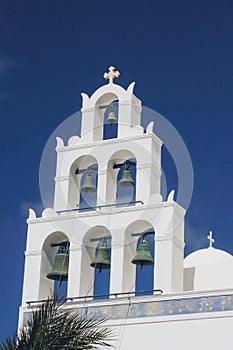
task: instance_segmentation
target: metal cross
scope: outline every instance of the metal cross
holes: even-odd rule
[[[113,81],[114,79],[119,77],[120,76],[120,72],[115,70],[115,67],[111,66],[107,69],[109,69],[109,72],[104,73],[103,78],[104,76],[104,78],[109,80],[109,83],[113,83]]]
[[[212,236],[213,235],[212,231],[209,231],[209,236],[208,234],[207,238],[210,242],[209,248],[210,246],[211,248],[214,242],[214,240]]]

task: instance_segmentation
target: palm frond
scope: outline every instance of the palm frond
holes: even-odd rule
[[[11,338],[7,338],[0,346],[0,350],[15,350],[16,348],[16,340],[14,336],[11,340]]]
[[[85,350],[96,349],[100,346],[106,347],[110,347],[109,341],[111,337],[111,332],[109,328],[104,325],[105,319],[100,319],[94,316],[85,316],[73,310],[67,309],[63,302],[59,302],[56,300],[49,300],[38,306],[32,314],[32,317],[21,331],[15,341],[9,339],[1,346],[0,350],[59,350],[63,349],[72,350]]]

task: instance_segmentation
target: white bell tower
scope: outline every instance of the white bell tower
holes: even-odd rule
[[[195,349],[202,349],[205,343],[213,350],[221,348],[228,349],[232,343],[233,298],[232,255],[212,246],[214,240],[210,231],[209,235],[210,247],[192,253],[184,259],[184,222],[185,210],[174,201],[174,189],[166,198],[162,198],[160,191],[161,169],[161,152],[162,142],[153,131],[153,120],[149,123],[145,131],[141,124],[141,102],[134,94],[134,82],[126,90],[113,81],[121,75],[112,65],[104,76],[108,80],[107,84],[96,90],[92,96],[82,93],[82,123],[80,136],[71,136],[65,146],[63,139],[57,137],[57,165],[56,169],[54,203],[53,208],[45,208],[39,218],[31,208],[29,213],[22,302],[19,313],[19,329],[24,325],[40,302],[55,294],[57,287],[55,281],[61,282],[66,289],[66,298],[64,307],[84,315],[107,318],[106,323],[114,333],[113,350],[140,350],[145,346],[176,350]],[[150,272],[151,290],[144,291],[148,276],[144,279],[146,272]],[[103,284],[107,282],[104,295],[98,295],[99,281]]]
[[[51,270],[57,249],[50,245],[68,240],[70,245],[67,297],[72,298],[89,296],[93,294],[94,269],[90,265],[95,255],[95,249],[98,242],[106,236],[111,246],[111,262],[109,286],[109,294],[117,294],[129,292],[135,284],[136,268],[131,262],[136,253],[137,245],[136,233],[142,233],[148,230],[154,232],[154,266],[153,289],[161,289],[164,293],[179,292],[183,291],[184,220],[185,210],[173,200],[173,190],[166,200],[162,199],[160,192],[161,162],[161,151],[162,141],[153,133],[153,121],[145,129],[140,125],[141,117],[141,101],[133,94],[134,82],[126,90],[113,82],[120,75],[112,65],[104,76],[109,82],[96,90],[92,96],[82,93],[82,123],[80,136],[72,136],[66,146],[61,138],[57,137],[57,165],[55,183],[54,208],[45,208],[41,217],[37,217],[31,208],[28,220],[28,227],[22,305],[22,310],[28,301],[37,301],[45,299],[53,294],[53,282],[45,276]],[[117,196],[119,176],[126,163],[133,178],[130,200],[124,201]],[[104,139],[106,114],[110,108],[115,113],[117,122],[114,126],[116,133],[114,138]],[[90,190],[82,194],[82,187],[88,172]],[[85,196],[86,207],[81,204]],[[128,191],[130,186],[122,190]],[[91,205],[88,204],[91,197]]]

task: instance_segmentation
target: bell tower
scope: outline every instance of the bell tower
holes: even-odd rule
[[[141,102],[134,94],[134,82],[126,89],[113,82],[121,74],[111,66],[104,77],[108,82],[95,91],[91,97],[82,92],[82,123],[80,136],[71,136],[66,146],[62,139],[57,136],[57,163],[55,181],[54,207],[45,209],[39,218],[31,208],[28,220],[27,246],[25,253],[25,266],[22,305],[21,309],[22,313],[28,301],[39,301],[53,295],[54,280],[67,280],[67,298],[94,296],[95,269],[109,271],[109,288],[107,298],[114,294],[120,295],[135,290],[136,264],[145,270],[147,265],[153,265],[153,290],[160,289],[165,293],[183,291],[184,209],[174,201],[173,190],[167,199],[162,199],[160,192],[161,164],[161,152],[162,142],[153,131],[153,122],[149,123],[145,131],[141,124]],[[151,248],[148,244],[148,234],[153,238],[154,258],[150,252]],[[111,138],[105,138],[107,126],[115,136]]]

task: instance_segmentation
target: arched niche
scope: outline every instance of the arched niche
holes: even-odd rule
[[[113,105],[114,111],[117,117],[118,115],[118,105],[116,102],[118,101],[118,97],[116,94],[112,93],[109,92],[102,95],[96,102],[94,112],[94,124],[93,137],[93,141],[98,141],[109,138],[114,138],[112,137],[107,137],[107,132],[111,133],[111,131],[109,127],[106,122],[108,112],[110,111],[110,107],[112,103]],[[114,137],[117,137],[117,129],[116,130],[115,134],[114,132]],[[117,123],[114,127],[113,128],[118,128],[117,127]]]
[[[141,267],[132,263],[132,259],[135,257],[137,250],[138,245],[141,241],[141,235],[139,234],[149,231],[154,231],[154,228],[152,224],[146,220],[137,220],[128,226],[125,231],[125,238],[124,261],[124,277],[125,281],[130,281],[129,291],[134,292],[139,295],[146,294],[152,294],[154,278],[154,265]],[[151,256],[154,260],[154,235],[147,235],[146,239],[150,247]],[[145,292],[145,290],[149,290],[151,292]]]
[[[67,234],[57,231],[50,234],[45,240],[43,244],[42,251],[41,263],[40,274],[39,300],[43,300],[53,296],[56,288],[56,283],[52,280],[48,279],[46,276],[52,269],[54,262],[55,256],[57,252],[59,247],[53,247],[50,245],[59,243],[68,240]],[[60,288],[60,296],[66,295],[67,282],[63,282]]]
[[[103,138],[105,140],[110,139],[117,138],[118,134],[118,117],[119,113],[117,112],[119,111],[118,104],[118,100],[113,100],[110,104],[105,107],[104,118]]]
[[[99,270],[90,266],[96,256],[97,250],[101,243],[103,237],[106,237],[107,245],[108,250],[109,248],[109,255],[111,260],[111,235],[109,230],[104,226],[95,226],[88,230],[85,235],[83,239],[82,249],[81,272],[81,291],[80,295],[85,296],[94,296],[94,298],[101,294],[105,296],[109,294],[110,278],[110,269],[108,270],[103,269],[101,273]]]
[[[120,168],[115,168],[114,166],[119,164],[123,164],[127,160],[133,161],[137,163],[136,157],[132,152],[128,150],[123,149],[119,150],[112,155],[108,162],[107,171],[107,184],[106,199],[107,203],[120,203],[124,202],[129,203],[134,201],[136,197],[136,182],[137,178],[136,171],[136,166],[130,166],[132,176],[135,182],[134,186],[128,188],[119,186],[118,183],[124,169],[124,165]]]
[[[90,155],[85,155],[76,159],[73,163],[70,169],[69,176],[68,202],[68,208],[72,209],[78,207],[76,208],[85,207],[91,207],[96,206],[97,194],[98,172],[98,164],[96,158]],[[92,173],[93,181],[96,187],[96,191],[92,193],[87,193],[81,192],[81,188],[84,182],[87,175],[87,168],[91,168]]]

